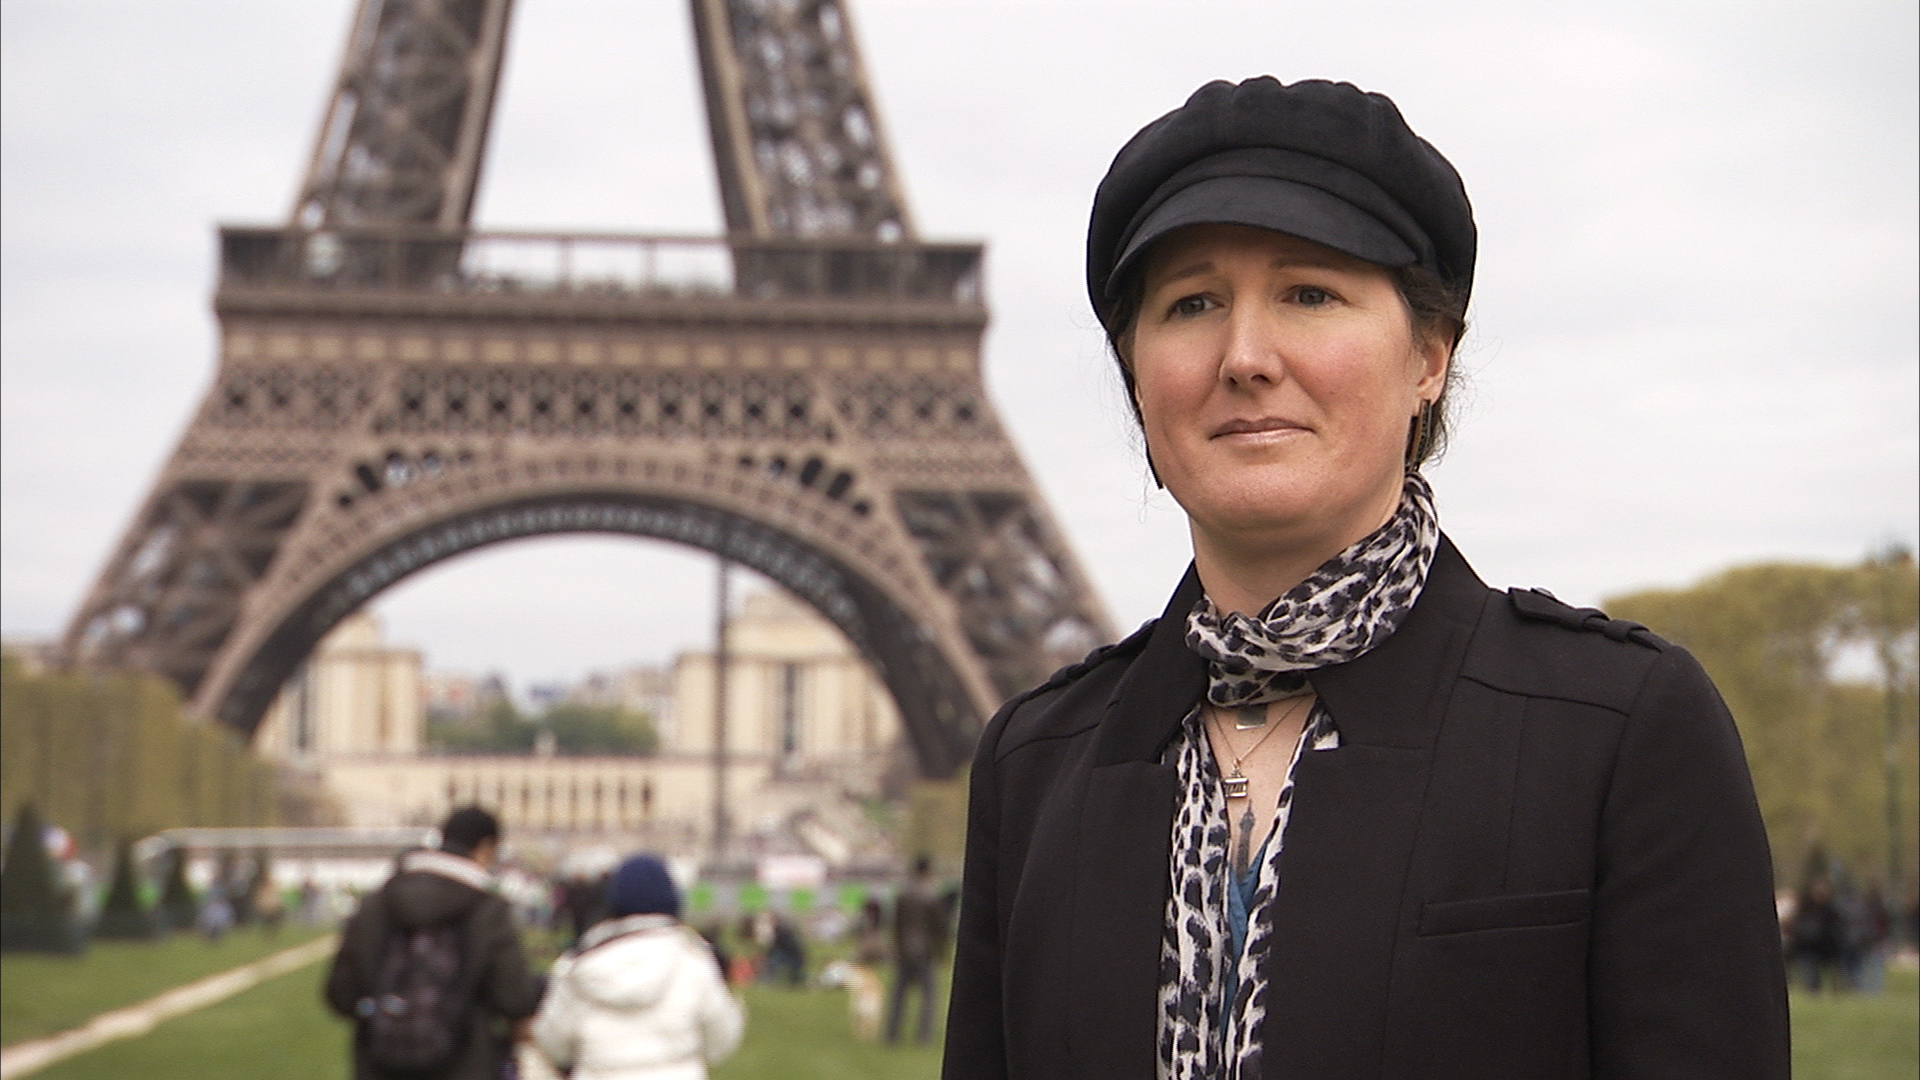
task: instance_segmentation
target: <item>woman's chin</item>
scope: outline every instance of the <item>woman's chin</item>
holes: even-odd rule
[[[1233,546],[1286,544],[1289,540],[1324,529],[1323,513],[1306,500],[1295,497],[1249,497],[1202,507],[1188,507],[1188,514],[1196,533]]]
[[[1215,492],[1191,502],[1182,500],[1198,539],[1204,537],[1231,548],[1286,549],[1334,544],[1337,551],[1378,527],[1398,504],[1398,491],[1375,493],[1336,492],[1319,485],[1293,483],[1249,485],[1234,490]]]

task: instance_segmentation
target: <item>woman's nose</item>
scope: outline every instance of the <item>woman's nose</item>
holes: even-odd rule
[[[1286,369],[1282,339],[1274,320],[1256,307],[1243,305],[1235,308],[1227,321],[1220,367],[1220,380],[1234,386],[1249,387],[1261,384],[1277,384],[1284,378]]]

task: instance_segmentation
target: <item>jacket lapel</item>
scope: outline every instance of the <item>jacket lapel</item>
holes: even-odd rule
[[[1152,1077],[1154,1071],[1161,944],[1165,918],[1172,824],[1178,797],[1177,768],[1159,760],[1205,687],[1205,663],[1184,645],[1186,614],[1202,595],[1198,579],[1190,568],[1142,651],[1118,686],[1095,738],[1080,815],[1072,959],[1076,991],[1070,1016],[1069,1045],[1079,1076],[1106,1078]]]
[[[1437,731],[1438,711],[1463,661],[1462,650],[1482,610],[1487,590],[1449,540],[1443,534],[1421,595],[1401,627],[1379,646],[1353,661],[1315,671],[1310,681],[1336,721],[1343,744],[1418,749],[1430,747]]]
[[[1296,797],[1282,855],[1280,888],[1271,910],[1273,926],[1264,1042],[1276,1056],[1268,1065],[1269,1076],[1357,1076],[1377,1073],[1394,944],[1401,929],[1406,878],[1419,828],[1435,738],[1487,590],[1444,536],[1420,599],[1399,630],[1376,649],[1346,664],[1315,672],[1312,682],[1341,733],[1339,750],[1302,755],[1296,774]]]

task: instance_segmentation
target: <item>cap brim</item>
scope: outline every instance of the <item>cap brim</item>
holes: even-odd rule
[[[1251,226],[1290,234],[1385,267],[1397,268],[1418,262],[1417,252],[1383,223],[1352,204],[1319,188],[1274,177],[1240,175],[1205,178],[1176,192],[1151,211],[1131,237],[1106,282],[1106,292],[1112,296],[1116,284],[1154,242],[1183,227],[1202,224],[1233,224]]]

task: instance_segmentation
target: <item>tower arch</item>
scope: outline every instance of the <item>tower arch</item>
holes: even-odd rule
[[[211,673],[198,703],[230,726],[250,733],[281,686],[327,632],[348,614],[413,574],[473,550],[522,538],[573,533],[616,534],[673,542],[722,556],[756,571],[808,603],[847,637],[894,697],[922,775],[945,777],[961,766],[995,693],[964,656],[955,657],[926,626],[927,596],[916,596],[911,575],[878,554],[890,548],[883,538],[850,528],[804,530],[772,522],[749,506],[772,495],[760,485],[729,478],[733,499],[694,496],[665,484],[646,482],[647,469],[608,469],[634,478],[626,483],[611,478],[554,491],[531,469],[521,480],[460,501],[424,498],[421,512],[391,521],[295,580],[267,584],[278,603],[256,623],[261,630],[234,644],[233,661]],[[682,471],[683,489],[726,475]]]

